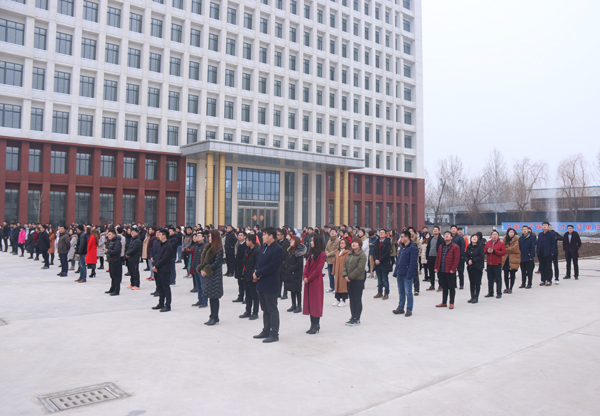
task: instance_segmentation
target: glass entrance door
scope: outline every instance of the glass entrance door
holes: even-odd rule
[[[240,207],[238,210],[238,227],[244,227],[258,225],[262,228],[268,226],[278,228],[278,208],[248,207]]]

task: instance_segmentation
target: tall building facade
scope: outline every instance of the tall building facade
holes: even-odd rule
[[[297,0],[224,1],[196,0],[16,0],[3,1],[0,22],[0,160],[7,160],[0,173],[6,191],[0,209],[8,220],[53,222],[142,222],[147,224],[282,225],[296,226],[334,224],[395,228],[424,223],[421,0],[339,0],[322,2]]]

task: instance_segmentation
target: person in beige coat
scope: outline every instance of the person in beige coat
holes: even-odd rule
[[[339,244],[340,240],[337,236],[337,231],[333,228],[329,232],[330,237],[326,245],[325,250],[328,272],[330,284],[330,289],[326,291],[332,293],[334,291],[335,281],[333,271],[333,266],[335,255],[339,248]]]
[[[343,276],[343,269],[346,258],[350,252],[348,241],[344,239],[339,241],[339,248],[334,257],[333,272],[335,280],[335,300],[332,306],[337,306],[341,307],[346,306],[346,301],[348,298],[348,292],[347,283]]]
[[[504,242],[506,249],[506,253],[502,258],[502,267],[504,274],[505,290],[502,292],[506,294],[511,294],[515,282],[516,272],[520,266],[521,256],[519,242],[519,238],[514,229],[509,228],[505,237]]]

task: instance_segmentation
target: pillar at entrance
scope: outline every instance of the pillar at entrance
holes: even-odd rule
[[[214,196],[214,153],[207,153],[206,172],[206,212],[205,225],[212,224],[214,220],[213,208],[214,202],[213,200]]]
[[[225,192],[226,188],[225,184],[226,178],[226,155],[222,153],[219,156],[219,166],[218,199],[218,226],[221,227],[225,226]]]
[[[343,197],[342,202],[343,200],[342,207],[342,224],[348,225],[349,221],[348,216],[349,209],[348,204],[349,206],[349,171],[346,166],[343,170]]]
[[[340,216],[341,194],[341,176],[340,167],[336,165],[334,173],[334,184],[335,188],[334,203],[334,226],[341,226],[340,220]]]

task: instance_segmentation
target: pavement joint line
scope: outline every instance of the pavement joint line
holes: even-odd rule
[[[397,396],[387,400],[384,400],[370,406],[355,410],[350,413],[342,414],[345,416],[352,416],[368,410],[373,409],[384,404],[404,397],[409,395],[444,383],[454,379],[459,378],[476,371],[490,367],[512,357],[520,354],[543,346],[567,335],[587,335],[599,337],[597,335],[583,334],[576,332],[600,322],[600,319],[599,319],[575,329],[559,334],[555,336],[518,350],[480,365],[463,371],[456,374],[445,377],[414,389],[402,388],[409,391],[406,393],[397,395]]]

